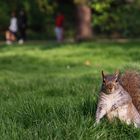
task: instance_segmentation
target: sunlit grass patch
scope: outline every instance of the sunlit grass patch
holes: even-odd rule
[[[140,56],[140,42],[135,42],[131,41],[123,43],[109,42],[96,42],[76,43],[68,44],[70,43],[59,44],[51,42],[47,43],[37,42],[39,43],[27,43],[22,46],[17,44],[10,46],[3,45],[0,49],[0,126],[0,139],[41,139],[74,140],[107,139],[125,140],[140,139],[140,130],[135,128],[132,126],[128,126],[116,120],[115,122],[110,123],[104,118],[98,126],[94,126],[97,99],[101,84],[101,70],[103,70],[107,73],[111,73],[118,69],[122,71],[128,68],[140,70],[140,64],[139,60]]]

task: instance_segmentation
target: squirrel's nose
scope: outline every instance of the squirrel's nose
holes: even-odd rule
[[[113,89],[112,85],[109,84],[107,87],[110,91],[111,90]]]

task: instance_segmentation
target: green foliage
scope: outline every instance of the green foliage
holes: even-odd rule
[[[57,2],[55,1],[52,2],[51,0],[36,0],[38,4],[41,11],[47,13],[49,16],[49,14],[53,14],[55,9],[57,5]]]
[[[38,139],[43,140],[49,139],[50,140],[80,140],[102,139],[109,140],[131,140],[140,139],[140,130],[135,128],[132,126],[128,126],[122,123],[117,120],[111,123],[109,123],[106,119],[102,119],[101,123],[98,126],[94,127],[97,98],[101,83],[101,70],[105,70],[106,72],[111,73],[118,69],[123,70],[125,66],[127,66],[140,70],[140,50],[139,48],[140,42],[129,41],[125,43],[109,42],[90,42],[78,44],[59,44],[50,42],[35,42],[24,44],[23,46],[15,44],[11,46],[1,45],[0,48],[0,119],[0,139],[5,140],[27,140],[25,139],[32,140]],[[89,61],[89,66],[84,62]]]
[[[10,17],[11,13],[13,10],[17,12],[17,15],[20,9],[25,9],[28,19],[28,28],[29,40],[30,38],[35,38],[32,36],[36,36],[36,38],[44,38],[45,39],[54,38],[54,31],[55,17],[57,12],[59,11],[63,11],[65,14],[66,19],[65,28],[67,32],[66,31],[66,36],[73,36],[75,21],[74,16],[75,12],[74,9],[75,9],[74,5],[70,2],[70,4],[65,3],[60,4],[56,1],[37,0],[32,1],[26,0],[22,1],[14,0],[15,1],[11,3],[11,1],[9,0],[5,0],[7,1],[0,1],[1,8],[0,11],[1,16],[0,17],[0,22],[1,26],[0,27],[0,31],[6,31],[10,23]],[[73,16],[68,16],[68,15],[72,15]],[[6,4],[9,3],[9,5]],[[40,36],[41,33],[41,37]]]
[[[54,1],[48,0],[22,0],[24,1],[18,0],[13,0],[11,3],[11,0],[3,0],[5,1],[0,0],[0,6],[1,4],[0,13],[0,31],[4,31],[8,28],[9,24],[10,17],[10,13],[14,10],[18,12],[21,8],[24,8],[27,14],[28,18],[28,26],[29,32],[37,32],[39,35],[44,33],[45,32],[44,38],[54,38],[54,34],[55,14],[59,11],[63,11],[65,16],[65,33],[66,37],[68,36],[73,37],[75,33],[76,23],[77,23],[76,14],[76,8],[77,4],[89,4],[93,12],[92,19],[92,23],[94,30],[95,33],[100,34],[111,35],[115,33],[117,33],[122,37],[140,37],[140,17],[139,13],[140,5],[140,1],[138,0],[99,0],[85,0],[79,1],[81,0],[75,0],[71,1],[71,0],[66,1],[62,0],[59,1],[55,0]]]
[[[118,16],[118,22],[121,21],[121,24],[118,23],[118,27],[120,31],[123,35],[127,37],[127,36],[130,37],[136,37],[140,36],[140,28],[139,30],[140,22],[139,7],[133,6],[126,6],[122,8],[123,9],[118,10],[117,14]]]
[[[28,19],[28,26],[31,30],[36,31],[43,31],[47,29],[48,28],[47,26],[49,22],[48,23],[48,19],[52,19],[52,13],[50,14],[49,12],[48,16],[44,11],[43,12],[37,0],[33,1],[26,0],[22,1],[15,0],[12,2],[9,0],[5,0],[7,1],[0,1],[1,8],[0,10],[1,18],[0,16],[0,21],[1,25],[0,30],[6,30],[8,27],[10,23],[9,24],[10,20],[10,16],[12,11],[16,11],[18,16],[18,13],[20,9],[25,9]],[[8,5],[6,4],[9,3]]]
[[[5,10],[6,10],[7,7],[6,7],[6,4],[3,3],[2,2],[0,2],[1,8],[0,8],[0,14],[1,16],[0,16],[0,24],[1,26],[0,26],[0,31],[3,30],[3,29],[6,30],[9,22],[9,17],[7,16],[7,14]],[[5,12],[4,11],[5,11]]]
[[[140,5],[136,3],[138,2],[137,1],[130,4],[125,1],[117,1],[111,0],[107,0],[105,1],[98,2],[100,1],[94,2],[93,3],[91,6],[94,10],[93,13],[93,20],[92,22],[95,29],[95,31],[102,33],[109,34],[107,33],[111,34],[115,32],[119,33],[121,36],[128,37],[136,37],[140,36],[140,30],[139,28],[140,24],[140,20],[139,9]]]

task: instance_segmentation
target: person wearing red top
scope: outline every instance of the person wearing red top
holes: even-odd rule
[[[63,40],[63,36],[64,28],[63,30],[64,19],[64,15],[62,13],[58,13],[58,14],[55,21],[55,30],[56,38],[58,42],[62,42]]]

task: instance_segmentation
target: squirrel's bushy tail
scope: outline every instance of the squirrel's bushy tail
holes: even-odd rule
[[[138,72],[134,71],[126,71],[120,78],[120,83],[125,90],[129,93],[132,98],[133,103],[137,109],[140,114],[140,74]]]

